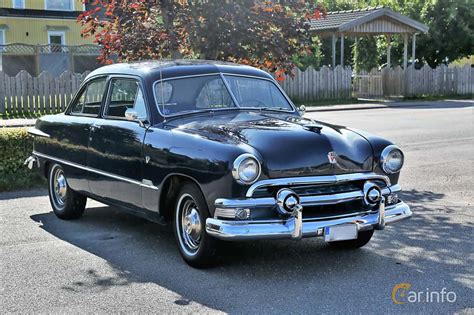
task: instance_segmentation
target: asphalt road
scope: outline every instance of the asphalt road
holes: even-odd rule
[[[81,221],[59,221],[52,213],[44,190],[0,194],[0,228],[1,312],[167,312],[294,313],[344,312],[399,313],[415,312],[432,313],[474,312],[474,244],[473,240],[474,212],[474,115],[472,102],[438,102],[431,106],[309,113],[314,118],[367,130],[391,139],[404,148],[406,163],[401,178],[404,199],[412,206],[414,217],[375,234],[371,242],[361,250],[351,251],[334,250],[319,239],[305,239],[301,241],[264,241],[227,245],[220,266],[205,271],[189,268],[180,258],[175,245],[171,228],[148,222],[94,202],[89,202],[87,211]],[[391,300],[392,288],[399,283],[408,283],[412,286],[407,292],[447,291],[455,293],[456,301],[450,302],[425,302],[408,302],[399,306]]]

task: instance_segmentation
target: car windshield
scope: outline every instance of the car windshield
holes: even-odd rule
[[[237,100],[239,107],[246,108],[260,108],[284,110],[292,110],[292,108],[288,101],[274,82],[264,79],[230,75],[224,75],[225,79],[228,83],[232,92]]]
[[[292,110],[292,107],[274,83],[268,80],[262,79],[230,75],[224,75],[226,83],[223,82],[222,75],[207,75],[192,77],[172,79],[158,82],[154,85],[156,102],[160,112],[165,116],[169,116],[191,112],[209,110],[241,108],[254,108],[284,110]],[[236,104],[225,83],[229,86],[234,97],[238,104]]]

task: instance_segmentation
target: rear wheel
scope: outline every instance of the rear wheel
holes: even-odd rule
[[[74,191],[68,186],[65,174],[62,167],[58,164],[54,164],[49,170],[48,181],[48,191],[51,205],[56,216],[66,220],[79,218],[84,212],[87,199],[86,197]]]
[[[218,240],[208,235],[205,230],[205,226],[206,220],[209,216],[209,212],[202,193],[196,185],[192,183],[185,183],[179,192],[176,200],[174,218],[174,231],[180,253],[184,260],[190,265],[197,268],[203,268],[208,267],[214,264],[216,257],[216,248]]]
[[[331,245],[338,248],[345,249],[356,249],[364,246],[369,242],[372,237],[374,233],[374,230],[369,230],[367,231],[362,231],[358,233],[358,238],[353,240],[338,241],[330,242],[328,243]]]

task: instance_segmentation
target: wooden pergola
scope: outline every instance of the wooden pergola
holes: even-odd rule
[[[340,47],[341,51],[340,58],[340,64],[344,66],[344,41],[345,37],[353,37],[356,39],[362,36],[368,36],[385,35],[387,39],[387,64],[390,68],[390,63],[391,37],[395,34],[402,34],[404,39],[404,57],[403,66],[405,70],[408,62],[408,37],[412,36],[412,60],[415,61],[416,51],[416,35],[419,33],[426,33],[429,28],[425,25],[419,22],[395,12],[388,8],[383,7],[356,10],[329,12],[325,18],[310,21],[311,30],[321,37],[332,37],[332,66],[336,67],[336,47],[337,39],[340,38]]]

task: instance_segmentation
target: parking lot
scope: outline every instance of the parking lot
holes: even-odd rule
[[[433,313],[474,312],[474,192],[474,114],[472,101],[446,101],[424,106],[390,107],[381,109],[349,110],[306,113],[308,117],[368,131],[390,139],[402,147],[406,160],[400,181],[404,190],[403,198],[412,208],[413,218],[377,232],[366,247],[353,251],[343,251],[330,248],[320,239],[306,239],[299,241],[264,241],[226,244],[219,267],[206,270],[193,269],[184,263],[178,253],[171,227],[148,222],[95,202],[90,202],[83,218],[76,221],[62,221],[53,216],[45,190],[0,193],[0,268],[1,272],[0,305],[1,312],[168,312],[289,313],[354,312],[399,313],[414,312]],[[392,298],[393,287],[404,282],[411,286],[406,292],[455,292],[455,301],[420,300],[397,303]]]

